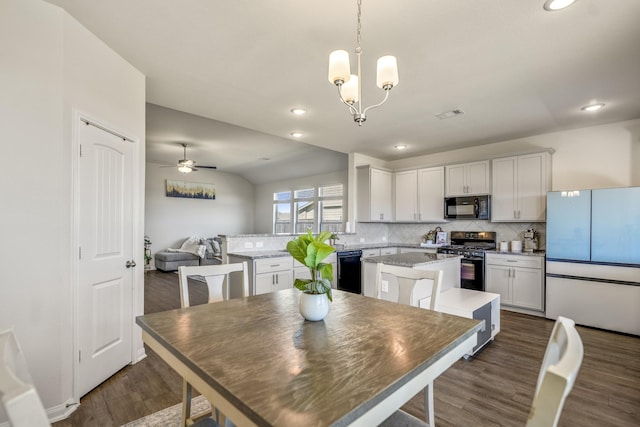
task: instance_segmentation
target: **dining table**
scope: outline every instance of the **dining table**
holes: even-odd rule
[[[169,365],[237,426],[376,426],[385,420],[474,347],[482,322],[475,320],[386,301],[334,289],[329,314],[321,321],[306,321],[299,313],[300,290],[292,289],[139,316],[135,320],[142,330],[143,341]]]

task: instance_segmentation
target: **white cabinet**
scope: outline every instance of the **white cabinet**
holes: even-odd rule
[[[444,215],[445,179],[445,167],[422,168],[417,171],[418,187],[418,219],[423,222],[444,221]]]
[[[410,171],[395,172],[395,221],[401,222],[404,221],[418,221],[418,175],[417,170],[408,170]]]
[[[483,161],[461,164],[445,166],[446,180],[446,196],[460,196],[486,194],[490,194],[490,168],[489,161]]]
[[[291,288],[293,285],[292,257],[283,257],[281,258],[272,258],[258,259],[254,261],[255,268],[254,273],[254,294],[256,295]]]
[[[379,248],[375,248],[373,249],[363,249],[362,252],[362,258],[366,258],[376,256],[382,255]]]
[[[550,189],[551,176],[550,159],[550,154],[545,152],[497,159],[492,160],[492,206],[491,221],[496,222],[531,221],[544,222],[546,215],[546,194]]]
[[[486,258],[486,291],[500,294],[501,303],[506,310],[510,308],[522,309],[526,311],[531,310],[538,312],[544,312],[544,258],[537,256],[487,253]],[[531,313],[540,315],[543,313]]]
[[[249,289],[250,295],[256,295],[291,288],[293,285],[293,258],[290,256],[282,256],[284,257],[255,258],[248,263]],[[230,298],[238,298],[242,296],[242,285],[240,275],[230,275]],[[234,263],[248,261],[246,257],[238,257],[229,254],[229,263]]]
[[[365,222],[377,221],[386,222],[392,221],[392,173],[388,171],[367,166],[359,166],[357,169],[357,206],[358,220]]]
[[[394,255],[398,253],[398,248],[394,247],[388,247],[384,248],[381,248],[380,251],[380,255]]]
[[[395,222],[408,222],[415,221],[419,222],[444,221],[444,167],[435,167],[415,170],[404,171],[395,173]]]

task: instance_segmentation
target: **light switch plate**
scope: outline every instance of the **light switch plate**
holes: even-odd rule
[[[245,242],[245,249],[249,249],[253,248],[253,243],[251,242]]]
[[[388,288],[389,282],[386,280],[381,280],[381,291],[384,292],[388,292]]]

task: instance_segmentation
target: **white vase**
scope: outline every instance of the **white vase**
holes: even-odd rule
[[[306,320],[313,321],[319,321],[324,319],[328,313],[329,309],[329,301],[326,294],[309,294],[302,291],[300,298],[299,309],[300,313]]]

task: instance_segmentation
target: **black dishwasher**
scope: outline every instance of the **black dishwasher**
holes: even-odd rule
[[[347,251],[338,251],[337,254],[337,283],[337,289],[354,293],[361,294],[361,264],[362,250],[349,250]]]

